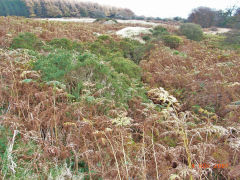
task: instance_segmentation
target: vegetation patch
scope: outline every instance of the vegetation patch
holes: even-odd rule
[[[203,38],[203,32],[200,25],[195,24],[191,23],[185,23],[181,25],[179,30],[181,34],[187,37],[188,39],[196,41],[201,41]]]
[[[60,39],[55,39],[51,40],[48,44],[54,47],[55,48],[59,48],[69,50],[74,50],[81,51],[83,47],[82,46],[81,44],[75,41],[72,41],[68,39],[64,38]]]
[[[141,76],[141,69],[133,62],[127,59],[123,58],[116,58],[111,61],[111,64],[118,73],[122,73],[126,74],[131,78],[139,79]]]
[[[71,23],[45,22],[13,17],[1,17],[0,24],[8,29],[10,33],[0,30],[1,36],[5,38],[0,43],[4,47],[9,47],[10,41],[13,47],[0,49],[0,176],[4,179],[69,179],[155,179],[163,178],[194,179],[204,178],[209,179],[237,177],[233,171],[240,162],[238,155],[240,130],[239,125],[239,100],[240,86],[239,77],[240,61],[239,52],[233,49],[229,50],[224,42],[225,36],[205,36],[202,42],[188,40],[183,36],[179,37],[173,29],[158,27],[154,28],[144,44],[134,40],[107,35],[96,36],[96,33],[103,34],[109,30],[115,31],[122,29],[123,25],[107,26],[96,23],[91,24]],[[211,167],[199,169],[197,165],[202,163],[211,164],[220,163],[228,163],[228,167],[219,170]],[[17,32],[26,30],[33,32],[37,35],[24,33],[21,39]],[[35,37],[41,38],[42,45],[37,46],[39,39]],[[12,24],[7,24],[7,20],[11,20]]]
[[[182,43],[183,42],[181,38],[177,36],[169,35],[164,35],[166,36],[162,36],[164,37],[162,38],[165,45],[171,48],[175,49],[179,47]]]
[[[42,41],[41,40],[37,38],[37,36],[31,33],[27,32],[25,33],[21,33],[16,37],[13,39],[12,45],[11,43],[11,48],[18,49],[16,48],[21,48],[33,50],[37,50],[41,48],[43,45]]]

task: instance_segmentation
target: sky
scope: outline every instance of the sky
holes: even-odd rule
[[[201,6],[205,6],[210,7],[216,9],[225,9],[233,6],[234,5],[240,6],[240,0],[79,0],[81,1],[92,2],[96,2],[102,5],[107,5],[131,9],[136,15],[143,15],[148,17],[153,16],[151,17],[169,18],[179,16],[185,18],[189,17],[188,16],[194,8]]]

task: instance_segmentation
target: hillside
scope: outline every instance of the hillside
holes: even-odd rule
[[[129,28],[130,24],[114,24],[63,22],[36,20],[18,17],[0,17],[0,176],[4,179],[87,179],[97,180],[106,179],[156,179],[160,180],[177,179],[239,179],[240,149],[240,49],[239,41],[230,41],[236,37],[234,32],[215,35],[203,33],[201,27],[195,24],[181,24],[179,29],[174,26],[153,26]],[[142,30],[125,39],[120,32],[127,29]]]
[[[111,7],[102,6],[96,3],[87,3],[71,0],[60,0],[62,1],[56,0],[0,0],[0,16],[14,16],[35,17],[44,18],[44,17],[48,18],[59,17],[81,17],[102,18],[107,17],[123,19],[130,19],[134,17],[134,13],[130,10],[126,9]]]

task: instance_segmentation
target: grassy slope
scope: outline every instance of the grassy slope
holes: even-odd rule
[[[14,50],[3,48],[0,51],[1,82],[0,87],[0,111],[1,115],[0,132],[0,158],[1,176],[7,179],[43,179],[49,177],[56,178],[97,179],[130,178],[141,179],[165,179],[178,176],[185,179],[198,178],[204,174],[211,179],[215,178],[236,177],[236,165],[240,162],[240,157],[237,151],[239,147],[239,107],[237,103],[239,99],[239,54],[234,51],[211,49],[208,45],[187,40],[183,37],[183,42],[177,50],[170,49],[163,45],[160,40],[155,40],[144,46],[134,41],[124,40],[115,37],[103,36],[97,37],[91,34],[95,31],[102,33],[111,27],[97,24],[86,24],[44,22],[15,18],[1,18],[0,35],[2,46],[7,47],[12,43],[12,48],[24,47],[32,50]],[[210,164],[215,163],[228,164],[228,168],[219,169],[212,167],[213,172],[209,173],[206,169],[196,167],[203,163]],[[28,28],[38,36],[23,34],[17,38],[13,39],[18,33],[27,31]],[[164,87],[180,101],[181,105],[174,100],[167,92],[155,87]],[[123,25],[117,25],[110,29],[120,29]],[[140,62],[140,66],[136,64],[142,58],[146,59]],[[55,38],[69,38],[65,39],[51,40]],[[232,101],[237,104],[229,106]],[[146,52],[139,56],[139,52]]]

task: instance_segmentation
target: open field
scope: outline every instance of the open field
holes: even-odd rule
[[[150,28],[149,24],[142,24],[121,23],[110,25],[98,23],[44,21],[13,17],[0,17],[0,178],[7,179],[88,179],[96,180],[107,179],[165,180],[170,179],[239,179],[240,147],[240,49],[233,49],[222,44],[222,36],[210,35],[204,35],[203,41],[192,41],[179,34],[178,29],[174,26],[168,26],[153,28],[146,34],[138,34],[134,35],[146,43],[133,40],[124,38],[116,33],[126,28],[133,27]],[[170,37],[175,40],[173,45],[169,41]]]

